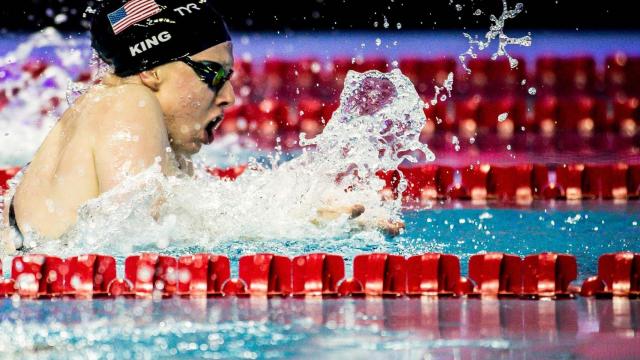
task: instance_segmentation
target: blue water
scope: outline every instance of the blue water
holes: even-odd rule
[[[0,357],[33,358],[181,358],[244,359],[295,358],[425,358],[582,358],[601,350],[601,344],[620,343],[608,351],[632,351],[640,349],[640,300],[617,299],[611,300],[579,299],[551,301],[454,299],[283,299],[237,298],[175,299],[165,300],[30,300],[0,299]],[[405,212],[407,231],[401,236],[371,243],[355,234],[350,237],[321,242],[310,239],[291,241],[236,241],[207,248],[184,248],[171,250],[172,255],[206,251],[230,255],[236,276],[238,256],[255,252],[272,252],[289,255],[321,251],[344,255],[350,272],[352,257],[361,252],[381,251],[409,255],[432,251],[457,254],[465,274],[469,255],[485,251],[501,251],[523,255],[547,251],[565,252],[577,255],[580,278],[596,274],[597,257],[604,253],[625,250],[640,252],[640,202],[631,201],[623,204],[607,202],[586,202],[576,205],[542,202],[526,208],[498,208],[466,204],[464,209],[448,202],[433,209]],[[632,355],[621,353],[606,356],[639,356],[637,350]]]
[[[593,351],[615,345],[615,341],[623,347],[607,349],[609,356],[622,356],[629,351],[637,353],[640,307],[640,300],[606,300],[584,299],[553,301],[450,299],[431,300],[415,299],[261,299],[204,299],[58,301],[22,301],[0,300],[0,356],[22,358],[119,358],[127,359],[150,358],[266,359],[281,358],[312,358],[387,359],[391,357],[403,359],[433,358],[438,359],[465,358],[580,358]]]
[[[200,252],[207,252],[227,255],[232,261],[232,274],[237,274],[237,261],[240,256],[254,253],[269,252],[291,256],[316,252],[325,252],[339,254],[345,257],[348,275],[351,270],[351,261],[355,255],[367,252],[384,252],[408,256],[429,252],[453,253],[461,259],[462,272],[466,274],[466,266],[470,256],[482,252],[499,251],[523,256],[549,251],[576,255],[578,265],[578,278],[580,282],[586,277],[597,274],[597,258],[604,253],[623,251],[640,252],[640,202],[635,201],[619,204],[608,202],[587,201],[573,205],[562,202],[536,202],[532,207],[512,208],[498,208],[493,204],[489,206],[474,206],[468,202],[458,204],[460,208],[449,202],[431,209],[408,211],[404,213],[406,232],[399,237],[385,237],[382,241],[372,240],[357,233],[341,238],[319,241],[311,239],[280,240],[276,239],[254,240],[242,240],[215,244],[209,247],[194,246],[185,248],[161,249],[150,243],[134,250],[167,253],[174,256]],[[127,254],[115,254],[121,264]]]

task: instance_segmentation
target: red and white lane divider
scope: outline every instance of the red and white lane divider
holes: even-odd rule
[[[551,166],[538,164],[496,165],[484,164],[465,167],[455,167],[424,164],[399,167],[409,184],[403,196],[403,201],[407,204],[416,204],[422,201],[443,199],[466,200],[496,200],[500,201],[526,203],[536,199],[580,200],[585,199],[624,200],[640,199],[640,163],[634,164],[617,163],[613,164],[574,164]],[[386,182],[383,193],[391,197],[398,197],[397,188],[399,177],[398,170],[385,173],[379,171],[378,176]],[[245,165],[228,168],[208,168],[207,171],[212,175],[225,180],[233,180],[242,175],[246,169]],[[21,168],[0,169],[0,196],[7,188],[7,183]]]
[[[62,258],[37,254],[13,257],[10,278],[0,278],[0,297],[19,297],[33,299],[44,299],[64,297],[76,298],[127,297],[135,298],[172,297],[252,296],[257,297],[400,297],[409,296],[549,299],[572,298],[577,296],[616,297],[640,298],[640,253],[620,252],[601,256],[598,263],[598,275],[587,279],[581,287],[571,284],[577,277],[576,257],[568,254],[543,253],[524,257],[501,253],[476,254],[469,259],[468,278],[460,276],[460,259],[454,255],[430,253],[408,257],[383,253],[361,254],[353,259],[353,278],[345,278],[344,258],[338,255],[319,253],[297,256],[293,258],[272,254],[245,255],[239,259],[239,278],[231,278],[231,261],[224,255],[203,254],[187,255],[178,258],[151,253],[144,253],[125,258],[125,278],[117,278],[115,259],[110,256],[93,254]]]

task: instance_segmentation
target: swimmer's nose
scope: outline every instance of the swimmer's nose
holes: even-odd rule
[[[229,107],[235,103],[235,95],[233,87],[230,81],[227,81],[220,90],[214,100],[216,105],[222,108]]]

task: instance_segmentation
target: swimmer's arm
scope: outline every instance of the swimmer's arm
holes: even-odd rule
[[[355,224],[361,228],[376,228],[392,236],[396,236],[400,234],[405,227],[404,222],[385,219],[364,219],[360,217],[365,211],[364,206],[358,204],[350,206],[346,206],[322,207],[317,209],[317,216],[310,221],[314,224],[317,225],[334,220],[343,215],[348,215],[349,219],[353,220]]]
[[[167,150],[169,146],[167,132],[160,107],[154,95],[136,87],[131,87],[124,98],[119,100],[100,116],[93,152],[99,192],[103,193],[115,187],[127,177],[135,175],[151,167],[159,158],[162,171],[165,175],[173,175],[178,171],[171,161]],[[141,107],[141,103],[146,105]]]

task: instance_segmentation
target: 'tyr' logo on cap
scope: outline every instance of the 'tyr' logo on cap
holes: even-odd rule
[[[154,36],[129,47],[132,58],[133,57],[146,51],[155,46],[158,46],[160,43],[169,41],[172,38],[170,33],[168,31],[164,31],[155,36]]]
[[[189,3],[184,7],[178,7],[173,10],[181,15],[179,16],[185,16],[185,13],[191,14],[193,10],[200,10],[200,9],[197,5],[193,3]]]

